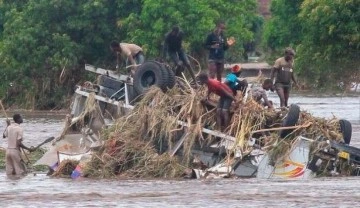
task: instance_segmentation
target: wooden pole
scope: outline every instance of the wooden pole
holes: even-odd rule
[[[312,123],[313,122],[309,122],[301,125],[294,126],[280,127],[266,129],[262,129],[250,132],[252,133],[256,133],[270,131],[284,130],[291,129],[304,128],[309,127]]]

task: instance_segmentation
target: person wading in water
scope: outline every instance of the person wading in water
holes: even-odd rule
[[[21,175],[25,175],[26,173],[25,167],[23,163],[22,164],[21,152],[20,148],[26,149],[27,150],[31,152],[34,151],[34,148],[29,148],[24,145],[23,146],[22,140],[23,142],[23,130],[21,126],[20,128],[20,124],[24,122],[20,114],[14,114],[13,118],[14,122],[12,125],[10,122],[10,120],[6,120],[7,126],[7,127],[3,135],[3,138],[8,138],[7,143],[8,141],[8,146],[6,152],[6,174],[10,176],[13,175],[19,176]]]

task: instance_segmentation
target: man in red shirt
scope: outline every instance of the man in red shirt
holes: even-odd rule
[[[232,101],[236,99],[235,98],[232,91],[229,86],[215,79],[210,79],[206,73],[202,73],[197,77],[201,84],[206,84],[208,88],[207,100],[208,98],[209,100],[210,93],[214,93],[220,96],[219,102],[217,108],[216,117],[217,121],[217,125],[221,131],[222,130],[223,130],[228,126],[230,118],[229,111]]]

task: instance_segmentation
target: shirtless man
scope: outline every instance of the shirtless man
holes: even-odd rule
[[[288,102],[291,86],[291,82],[292,80],[296,86],[298,84],[297,83],[295,79],[293,71],[294,63],[294,57],[295,53],[293,49],[291,48],[286,48],[284,57],[278,58],[275,62],[275,63],[271,72],[271,80],[274,80],[275,74],[276,74],[275,82],[274,83],[276,91],[280,99],[280,107],[286,107],[288,106]]]
[[[122,56],[127,58],[127,66],[129,61],[131,64],[131,75],[133,76],[135,72],[137,65],[144,63],[145,59],[142,48],[139,46],[134,44],[124,43],[120,43],[116,41],[112,41],[110,45],[110,47],[112,51],[117,53],[117,62],[116,69],[118,69],[120,62]]]

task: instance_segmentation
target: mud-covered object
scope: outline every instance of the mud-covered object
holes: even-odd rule
[[[291,106],[290,104],[289,110],[282,124],[283,127],[287,127],[294,126],[297,122],[299,118],[300,112],[300,108],[298,105],[294,104],[292,104]],[[280,132],[280,136],[281,138],[285,138],[288,135],[294,130],[292,129],[285,129]]]
[[[105,86],[100,86],[100,90],[98,94],[102,96],[117,100],[122,99],[126,98],[125,97],[124,94],[124,90],[120,90],[122,91],[118,90],[120,89],[116,90],[111,88],[103,87]]]
[[[112,89],[117,91],[118,90],[124,87],[124,83],[113,78],[105,75],[100,75],[98,78],[98,85],[100,85],[104,87]]]

